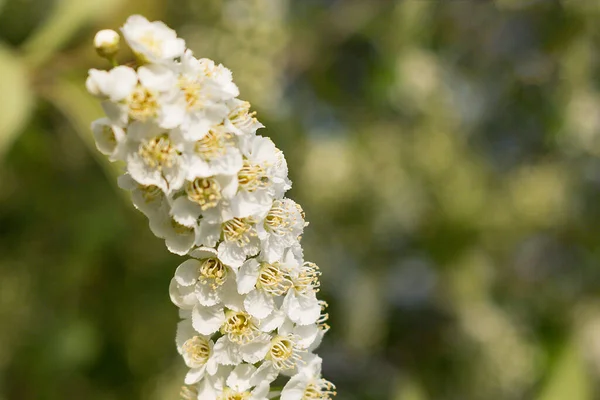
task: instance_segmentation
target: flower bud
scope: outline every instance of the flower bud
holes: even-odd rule
[[[107,58],[111,58],[118,52],[119,48],[120,36],[116,31],[108,29],[99,31],[96,35],[95,34],[94,43],[96,50],[101,57]]]

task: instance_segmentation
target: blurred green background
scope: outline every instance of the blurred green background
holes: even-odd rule
[[[88,124],[102,114],[97,101],[84,91],[87,69],[109,67],[93,53],[92,38],[97,29],[119,27],[132,12],[163,20],[176,29],[198,56],[211,57],[232,69],[243,98],[252,102],[271,137],[286,154],[294,186],[289,195],[304,206],[310,224],[304,239],[306,257],[322,267],[322,296],[329,302],[332,328],[319,352],[325,360],[324,375],[338,385],[340,400],[600,400],[600,0],[443,0],[2,0],[0,12],[0,400],[61,399],[176,399],[185,368],[173,345],[177,311],[168,299],[168,283],[181,258],[168,253],[162,241],[152,236],[143,217],[116,186],[117,169],[95,150]]]

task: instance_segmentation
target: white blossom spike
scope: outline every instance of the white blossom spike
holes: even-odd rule
[[[180,398],[187,400],[265,400],[280,395],[283,400],[327,400],[335,396],[335,387],[321,376],[321,359],[313,353],[328,330],[325,302],[318,299],[320,271],[315,264],[304,261],[300,240],[307,223],[301,206],[283,195],[291,188],[286,159],[270,138],[257,135],[257,130],[263,128],[249,102],[238,99],[239,91],[228,68],[209,59],[195,57],[173,30],[160,21],[151,22],[138,14],[129,18],[121,30],[137,61],[105,71],[90,69],[86,84],[88,91],[99,99],[106,116],[92,122],[92,132],[99,151],[111,161],[124,163],[125,172],[118,180],[119,186],[130,192],[134,206],[148,218],[151,231],[164,241],[169,252],[188,257],[177,267],[169,286],[170,299],[179,309],[180,321],[177,328],[176,348],[188,368]],[[118,34],[113,31],[101,31],[96,35],[95,45],[100,54],[112,60],[118,44]],[[270,390],[270,384],[281,375],[291,377],[281,392]]]

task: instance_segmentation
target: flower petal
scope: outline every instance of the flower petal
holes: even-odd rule
[[[239,352],[239,346],[231,342],[226,336],[222,336],[224,337],[219,338],[215,344],[213,349],[214,353],[214,357],[217,363],[224,365],[236,365],[243,361]]]
[[[283,389],[281,393],[281,400],[302,400],[303,397],[309,382],[307,378],[304,374],[300,373],[292,377],[286,384]]]
[[[194,227],[197,225],[199,216],[201,215],[202,211],[201,207],[199,205],[188,200],[187,196],[181,196],[174,200],[171,206],[171,214],[174,220],[180,224],[189,227]]]
[[[184,382],[187,385],[191,385],[196,383],[202,379],[205,373],[206,369],[206,365],[204,365],[198,368],[193,368],[189,370],[185,377]]]
[[[175,279],[178,284],[184,286],[190,286],[195,284],[197,280],[198,276],[198,272],[201,264],[198,260],[194,259],[188,259],[179,265],[176,270],[175,275]]]
[[[242,392],[248,390],[251,386],[250,381],[253,375],[256,371],[256,367],[248,364],[241,364],[234,369],[229,376],[226,381],[227,386],[237,391]]]
[[[198,305],[194,307],[192,314],[192,323],[195,330],[200,333],[206,335],[211,335],[217,331],[225,320],[225,316],[223,308],[221,306],[205,307]]]
[[[237,274],[237,286],[239,294],[246,294],[253,290],[256,284],[258,278],[260,265],[256,259],[251,259],[242,264]]]
[[[262,319],[268,316],[273,311],[275,306],[274,301],[272,296],[266,293],[262,290],[255,289],[247,294],[244,302],[244,306],[248,312],[253,316],[259,319]]]

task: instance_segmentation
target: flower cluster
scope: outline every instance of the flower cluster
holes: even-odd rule
[[[138,61],[129,65],[115,65],[110,71],[90,70],[86,85],[90,93],[100,98],[106,117],[91,123],[98,149],[111,160],[125,163],[126,173],[118,179],[120,187],[130,191],[135,207],[146,215],[153,234],[163,239],[171,252],[190,257],[177,268],[170,285],[170,298],[179,307],[181,316],[176,337],[177,348],[189,370],[181,396],[187,399],[218,400],[248,399],[257,400],[271,398],[277,394],[270,384],[281,375],[291,377],[279,394],[283,400],[329,399],[335,395],[335,386],[321,377],[321,359],[313,353],[327,330],[325,303],[317,299],[320,272],[315,264],[304,261],[299,239],[306,224],[302,207],[283,195],[291,187],[284,155],[270,139],[256,134],[263,126],[250,110],[250,104],[237,98],[239,92],[228,69],[208,59],[197,59],[173,30],[161,22],[151,22],[140,16],[131,16],[120,31]],[[95,42],[99,54],[113,61],[118,47],[118,36],[103,30]]]

